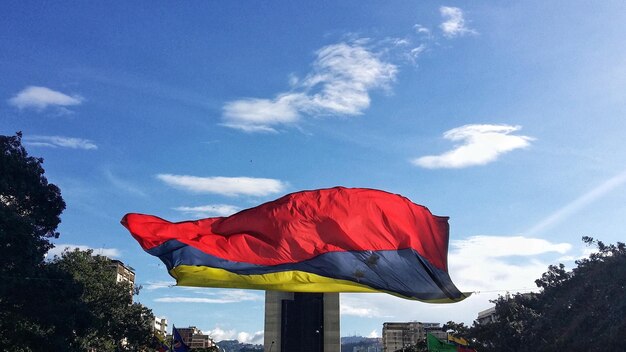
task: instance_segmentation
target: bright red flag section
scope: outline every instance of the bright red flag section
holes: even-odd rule
[[[406,298],[432,302],[452,302],[464,299],[467,295],[460,292],[451,281],[447,272],[448,218],[431,215],[429,210],[399,195],[370,189],[336,187],[336,188],[297,192],[230,216],[172,223],[151,215],[127,214],[122,221],[144,250],[160,258],[179,285],[246,288],[303,292],[385,292]]]

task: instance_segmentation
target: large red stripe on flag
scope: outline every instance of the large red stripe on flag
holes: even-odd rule
[[[381,191],[368,189],[335,187],[335,188],[292,193],[276,200],[240,212],[231,216],[173,223],[154,216],[138,214],[127,214],[122,221],[144,249],[148,250],[174,239],[199,249],[206,253],[232,261],[264,265],[275,265],[303,261],[327,252],[346,251],[413,249],[437,268],[447,271],[448,217],[433,216],[427,208],[413,203],[405,197]]]

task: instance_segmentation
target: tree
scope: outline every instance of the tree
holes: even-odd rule
[[[425,340],[421,340],[416,343],[416,344],[404,347],[393,352],[428,352],[428,349],[427,344]]]
[[[96,256],[90,251],[79,251],[67,252],[49,262],[44,261],[45,254],[53,246],[48,239],[58,237],[57,227],[60,222],[60,215],[65,207],[59,188],[48,182],[44,175],[43,160],[29,156],[21,144],[21,132],[13,136],[0,136],[0,351],[33,352],[42,351],[136,351],[151,347],[153,315],[149,309],[132,301],[132,295],[138,293],[138,288],[122,283],[116,283],[108,258]]]
[[[59,188],[53,184],[49,184],[44,174],[43,159],[29,156],[21,144],[21,132],[13,136],[0,136],[0,350],[24,351],[35,350],[29,347],[29,340],[34,346],[43,341],[57,341],[58,329],[64,329],[54,321],[63,314],[56,315],[63,306],[62,296],[71,300],[77,293],[67,285],[67,278],[64,273],[45,270],[44,255],[52,246],[48,239],[58,237],[57,227],[60,222],[60,215],[65,207]],[[42,315],[35,307],[48,311],[50,315]]]
[[[626,246],[622,243],[607,245],[590,237],[583,237],[583,241],[589,245],[595,245],[598,250],[587,258],[576,261],[576,267],[568,272],[563,265],[551,265],[546,272],[535,282],[541,291],[537,293],[500,297],[495,301],[497,322],[481,325],[475,324],[470,328],[467,336],[474,346],[485,352],[494,351],[602,351],[623,349],[623,338],[626,334]]]
[[[81,289],[80,304],[76,309],[77,316],[85,317],[77,342],[81,349],[103,351],[135,351],[150,347],[154,344],[153,335],[153,327],[154,317],[150,309],[138,303],[133,303],[133,295],[139,293],[139,288],[127,282],[117,282],[111,260],[103,256],[93,255],[92,250],[82,251],[77,249],[73,251],[65,251],[61,256],[53,259],[49,266],[63,272],[70,274],[74,281]]]
[[[0,259],[1,263],[0,272],[4,276],[21,272],[31,273],[41,265],[45,254],[52,246],[47,239],[58,237],[57,227],[60,222],[60,215],[65,207],[59,188],[53,184],[49,184],[44,175],[43,159],[29,156],[21,144],[21,132],[14,136],[0,136]]]

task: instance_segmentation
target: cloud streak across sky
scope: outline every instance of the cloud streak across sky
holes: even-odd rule
[[[97,145],[93,141],[86,139],[70,137],[60,136],[45,136],[35,135],[33,136],[26,136],[23,138],[24,144],[32,146],[40,147],[61,148],[80,149],[87,150],[94,150],[98,149]]]
[[[226,216],[232,215],[242,209],[232,205],[222,204],[211,204],[205,205],[192,207],[186,206],[175,207],[174,209],[185,214],[196,217]]]
[[[250,196],[264,196],[283,192],[287,187],[287,183],[279,180],[266,178],[236,177],[202,177],[185,175],[159,174],[155,177],[173,187],[196,193],[209,193],[227,196],[237,196],[241,195]]]
[[[625,184],[626,184],[626,169],[617,175],[605,181],[601,184],[556,211],[545,218],[528,230],[526,232],[527,235],[534,235],[540,233],[553,226],[559,223],[583,209],[592,203],[608,194],[608,193]]]
[[[8,101],[10,105],[16,106],[19,110],[29,108],[39,111],[41,111],[50,106],[64,107],[78,105],[82,103],[84,99],[78,95],[73,95],[71,96],[45,87],[35,86],[28,86]]]
[[[220,304],[237,303],[247,301],[263,301],[263,296],[257,293],[246,290],[221,290],[217,292],[211,291],[198,291],[204,295],[191,297],[187,296],[171,296],[156,298],[155,302],[180,303],[197,303]]]
[[[443,137],[448,140],[461,143],[453,149],[440,155],[433,155],[420,157],[412,160],[412,163],[418,166],[431,169],[442,168],[463,168],[472,166],[483,165],[495,161],[502,154],[518,149],[528,147],[533,138],[527,136],[513,135],[512,133],[521,129],[521,126],[477,124],[463,126],[449,130],[444,133]]]
[[[334,115],[353,116],[362,114],[370,105],[370,91],[377,88],[386,88],[395,78],[398,70],[394,64],[384,61],[375,53],[366,47],[363,40],[350,43],[339,43],[326,46],[317,51],[312,71],[301,80],[293,78],[294,87],[291,91],[279,93],[273,99],[247,98],[227,102],[223,107],[222,125],[248,132],[276,132],[275,126],[297,122],[303,114],[315,116],[326,115]]]

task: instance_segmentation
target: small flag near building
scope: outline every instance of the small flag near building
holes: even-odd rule
[[[172,344],[173,352],[187,352],[191,349],[184,342],[180,334],[177,329],[173,326],[173,337]]]

